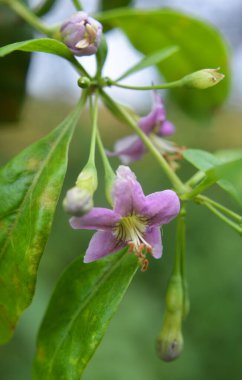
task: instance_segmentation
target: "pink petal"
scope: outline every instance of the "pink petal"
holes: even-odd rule
[[[120,249],[124,247],[124,244],[118,242],[113,235],[111,231],[99,231],[95,233],[90,241],[88,248],[84,257],[84,263],[89,263],[100,259],[112,253],[114,253]]]
[[[177,195],[174,191],[170,190],[164,190],[166,191],[152,193],[146,197],[146,204],[142,211],[142,215],[147,217],[150,226],[156,226],[166,224],[170,222],[174,218],[177,216],[180,210],[180,203],[179,199]]]
[[[174,134],[175,132],[175,127],[170,121],[166,120],[162,123],[162,124],[158,132],[159,135],[162,136],[170,136]]]
[[[124,164],[128,164],[134,161],[141,159],[145,152],[145,148],[144,145],[140,139],[135,135],[131,135],[126,137],[125,137],[117,141],[114,148],[114,152],[107,152],[108,157],[109,156],[119,156],[122,163]]]
[[[115,212],[112,210],[104,208],[94,208],[89,212],[81,217],[72,217],[70,220],[71,227],[75,229],[90,229],[109,230],[113,228],[116,223],[120,220],[120,215],[119,215]]]
[[[152,109],[150,113],[139,120],[139,126],[143,131],[144,133],[149,134],[153,131],[154,127],[155,128],[164,121],[165,121],[166,115],[165,109],[162,100],[160,96],[155,92],[154,95],[154,104]]]
[[[158,259],[162,256],[162,244],[160,228],[158,227],[151,227],[153,228],[149,228],[147,232],[145,233],[144,238],[152,247],[152,256]]]
[[[121,165],[117,171],[117,176],[113,188],[113,193],[114,209],[115,213],[125,216],[133,214],[133,213],[140,214],[140,212],[143,208],[145,204],[145,197],[141,186],[137,180],[135,174],[131,171],[129,167]]]

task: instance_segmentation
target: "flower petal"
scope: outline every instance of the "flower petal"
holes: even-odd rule
[[[139,120],[139,126],[143,131],[144,133],[148,134],[152,132],[155,128],[163,122],[165,121],[166,115],[165,109],[162,100],[160,96],[155,92],[154,95],[154,104],[152,109],[150,113]]]
[[[154,145],[159,151],[162,155],[164,154],[171,153],[171,154],[179,152],[181,150],[174,142],[170,141],[167,140],[152,133],[150,134],[150,139]]]
[[[170,190],[165,190],[161,192],[156,192],[151,194],[146,197],[146,204],[142,211],[142,215],[146,217],[150,226],[156,226],[166,224],[170,222],[174,218],[177,216],[180,210],[180,203],[179,199],[177,195],[174,191]]]
[[[145,197],[141,186],[136,179],[135,174],[131,171],[129,167],[121,165],[117,171],[117,176],[113,186],[113,191],[114,211],[118,214],[125,216],[134,214],[139,214],[145,205]]]
[[[117,251],[123,247],[124,247],[124,244],[118,242],[113,235],[111,231],[99,231],[95,233],[90,241],[88,248],[84,257],[84,263],[90,263]]]
[[[145,240],[152,246],[152,256],[157,259],[159,259],[162,255],[162,247],[161,232],[159,227],[149,227],[144,236]]]
[[[70,220],[71,227],[75,229],[90,229],[105,230],[109,230],[113,228],[116,223],[120,220],[120,215],[119,215],[115,212],[112,210],[104,208],[94,208],[89,212],[81,217],[72,217]]]
[[[126,137],[125,137],[117,141],[114,147],[114,152],[107,152],[108,157],[109,156],[119,156],[122,163],[124,164],[128,164],[134,161],[141,159],[144,153],[145,153],[145,149],[144,145],[140,139],[135,135],[131,135]]]
[[[175,132],[175,127],[170,121],[166,120],[161,124],[161,126],[158,132],[158,135],[163,136],[170,136],[174,134]]]

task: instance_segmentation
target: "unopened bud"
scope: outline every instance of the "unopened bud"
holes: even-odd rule
[[[66,21],[62,25],[60,31],[62,40],[68,47],[74,55],[79,56],[88,56],[96,53],[98,49],[99,45],[101,41],[102,31],[102,25],[96,20],[91,17],[89,17],[87,13],[81,11],[74,14]]]
[[[160,358],[165,361],[171,361],[177,358],[181,353],[183,349],[183,339],[181,329],[181,316],[177,314],[173,315],[167,312],[166,312],[163,326],[157,341],[156,345],[157,353]]]
[[[197,71],[184,77],[182,80],[183,85],[190,88],[205,89],[214,86],[220,82],[224,77],[224,74],[218,72],[219,68],[215,69],[205,69]]]
[[[162,360],[167,361],[171,361],[177,358],[181,354],[183,347],[183,339],[181,329],[183,314],[183,288],[181,275],[173,274],[170,279],[166,293],[166,309],[163,323],[161,331],[159,336],[157,340],[157,351],[158,355]]]
[[[97,177],[97,173],[96,168],[92,165],[87,164],[83,170],[81,172],[78,177],[76,182],[76,186],[81,189],[85,189],[89,191],[92,194],[96,191],[98,183]]]
[[[169,281],[168,287],[166,293],[166,307],[168,311],[168,312],[173,313],[181,312],[183,309],[183,288],[182,279],[180,275],[172,275]]]
[[[91,80],[87,77],[80,77],[78,80],[78,86],[82,88],[88,88],[91,84]]]
[[[65,198],[63,202],[63,206],[65,211],[70,214],[74,216],[81,216],[85,214],[90,211],[93,207],[93,201],[92,194],[86,189],[81,189],[77,187],[74,187],[69,190],[68,190]]]
[[[93,195],[97,188],[98,183],[97,178],[97,174],[95,166],[91,165],[92,164],[87,164],[78,177],[76,182],[76,186],[70,189],[67,193],[65,198],[63,202],[63,206],[66,212],[74,216],[81,216],[90,211],[93,207]]]

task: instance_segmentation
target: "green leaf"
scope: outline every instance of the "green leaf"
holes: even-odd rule
[[[115,0],[115,2],[112,0],[101,0],[99,5],[100,5],[101,10],[106,11],[112,9],[124,7],[128,6],[132,4],[133,0]]]
[[[66,270],[59,281],[52,297],[41,327],[38,338],[36,355],[33,380],[54,380],[58,379],[73,380],[79,380],[86,366],[104,335],[108,325],[124,295],[137,269],[137,259],[134,255],[130,255],[126,249],[97,262],[89,264],[84,264],[81,258],[76,259]]]
[[[203,180],[198,186],[204,187],[209,186],[217,182],[217,184],[227,192],[242,206],[242,178],[241,174],[242,170],[242,151],[240,150],[217,152],[216,156],[205,151],[199,150],[192,149],[186,150],[183,154],[184,158],[197,168],[203,172],[204,172],[205,176]]]
[[[205,68],[214,68],[221,67],[221,72],[225,74],[226,78],[215,87],[205,90],[201,90],[182,88],[173,89],[171,93],[176,101],[183,109],[191,114],[202,117],[208,116],[215,109],[225,101],[229,88],[228,61],[228,55],[226,47],[220,35],[215,28],[201,21],[176,11],[164,9],[148,10],[123,9],[106,12],[97,16],[101,22],[108,26],[121,28],[135,48],[147,56],[160,49],[176,45],[181,49],[173,56],[157,65],[166,80],[171,81],[177,80],[190,73]]]
[[[73,62],[75,61],[75,59],[70,51],[65,44],[61,42],[54,39],[48,38],[39,38],[41,39],[36,39],[25,41],[19,42],[4,46],[4,47],[0,48],[0,57],[3,57],[15,51],[36,52],[42,52],[57,55],[66,59]]]
[[[19,120],[21,108],[25,97],[25,88],[26,78],[30,60],[30,55],[22,52],[14,52],[13,54],[0,60],[0,123],[4,122],[4,127],[6,127],[6,122],[15,122]],[[0,46],[2,46],[14,42],[31,38],[32,34],[31,28],[25,23],[9,8],[0,4]]]
[[[221,161],[216,157],[212,154],[206,151],[201,150],[197,149],[188,149],[183,152],[183,157],[194,166],[198,169],[204,172],[205,172],[210,169],[213,168],[217,165],[221,164]]]
[[[1,222],[0,237],[0,343],[5,343],[11,338],[17,321],[23,311],[31,302],[34,291],[38,266],[42,254],[49,234],[56,205],[60,193],[66,170],[68,146],[80,113],[80,103],[72,113],[53,131],[49,135],[27,148],[0,170],[0,218]]]
[[[127,77],[150,66],[154,65],[168,58],[179,50],[179,48],[175,46],[174,46],[167,48],[157,51],[156,52],[146,56],[138,63],[129,69],[116,80],[117,81],[118,81]]]

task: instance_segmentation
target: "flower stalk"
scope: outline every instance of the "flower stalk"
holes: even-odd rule
[[[241,235],[242,235],[242,231],[241,218],[239,215],[228,209],[222,205],[216,202],[211,200],[208,198],[204,196],[199,195],[193,200],[197,200],[197,202],[205,206],[206,207],[220,219],[229,226]],[[236,223],[229,218],[232,218],[236,220],[239,224]]]
[[[170,180],[172,184],[178,193],[183,193],[188,189],[182,182],[163,157],[159,152],[154,146],[148,137],[137,125],[137,124],[124,107],[113,101],[104,91],[100,91],[102,96],[108,105],[111,105],[110,109],[117,115],[118,114],[131,128],[140,138],[155,158],[159,164],[162,168],[166,175]]]
[[[196,201],[201,204],[207,203],[213,206],[226,215],[231,218],[235,220],[238,224],[242,225],[242,216],[236,213],[228,208],[217,202],[203,195],[198,195],[195,200]]]
[[[9,7],[28,23],[30,25],[35,29],[41,33],[47,35],[48,37],[53,38],[57,31],[57,27],[49,27],[42,22],[25,4],[19,1],[15,0],[9,0],[5,3],[10,6]]]
[[[115,174],[110,164],[105,151],[99,131],[97,131],[97,142],[99,150],[100,155],[102,160],[105,176],[105,192],[107,200],[111,206],[113,206],[112,193],[113,184],[115,179]]]
[[[225,76],[217,71],[220,69],[204,69],[192,73],[181,78],[181,79],[174,81],[157,85],[145,86],[135,86],[125,85],[113,80],[108,79],[108,83],[110,86],[114,86],[126,89],[137,90],[146,90],[163,89],[167,89],[183,87],[202,89],[206,89],[210,87],[214,86],[220,82]]]
[[[81,2],[78,0],[72,0],[72,2],[77,11],[82,11],[83,9]]]

